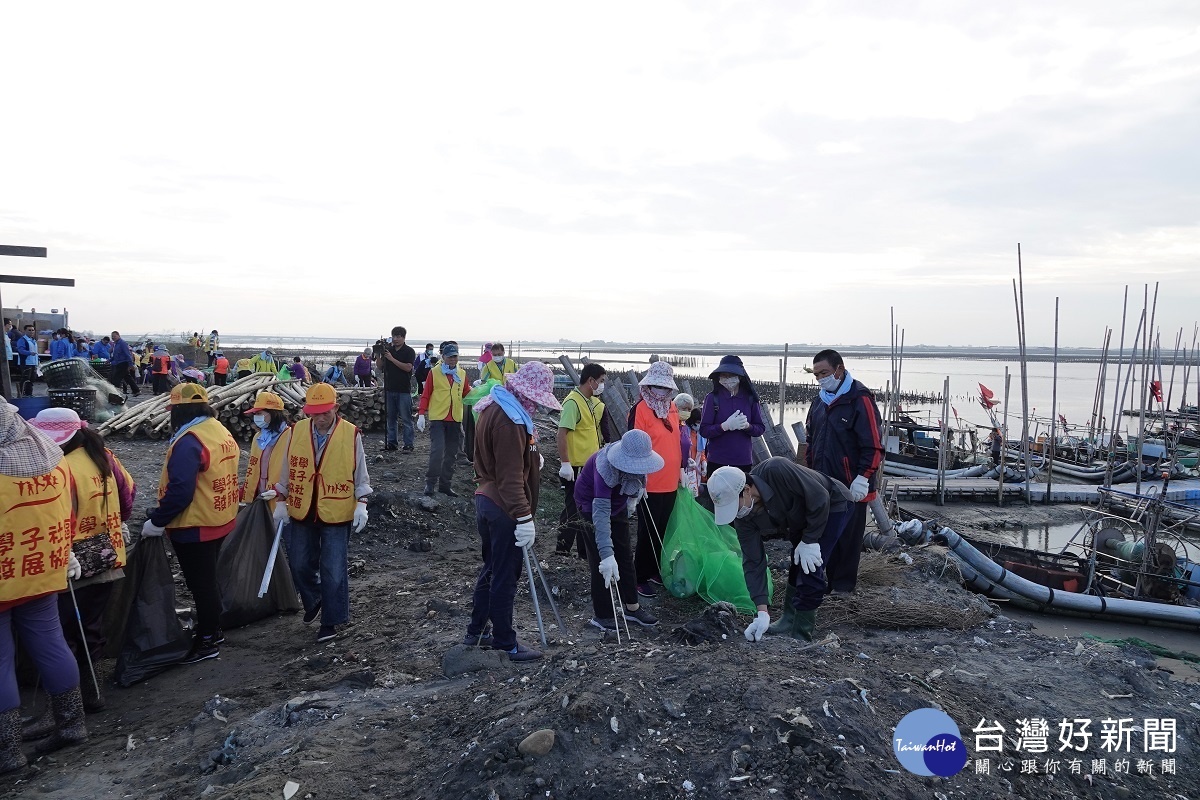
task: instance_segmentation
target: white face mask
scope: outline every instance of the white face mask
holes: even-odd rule
[[[730,392],[737,390],[740,385],[740,379],[736,376],[730,376],[728,377],[724,377],[719,380],[719,383]]]
[[[834,375],[830,375],[823,378],[819,379],[819,384],[821,389],[829,393],[835,392],[838,388],[842,381]]]
[[[265,414],[255,414],[252,419],[256,426],[261,429],[267,429],[270,419],[269,415]]]
[[[736,518],[740,519],[748,516],[752,511],[754,507],[754,502],[752,498],[750,506],[741,506],[740,504],[736,513]]]
[[[600,382],[596,387],[594,391],[595,394],[603,394],[606,387],[604,382]]]

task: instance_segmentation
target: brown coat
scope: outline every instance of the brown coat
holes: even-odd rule
[[[506,514],[515,520],[532,516],[537,507],[540,482],[540,460],[535,437],[529,435],[523,426],[513,422],[498,404],[492,404],[481,413],[476,423],[474,445],[474,466],[480,485],[475,493],[485,495],[503,509]]]

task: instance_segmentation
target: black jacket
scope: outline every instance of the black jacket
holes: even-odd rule
[[[752,514],[734,522],[739,533],[755,530],[765,538],[775,533],[782,533],[794,543],[800,542],[813,543],[819,541],[824,531],[830,511],[842,511],[851,502],[851,495],[846,486],[837,480],[781,457],[771,457],[752,468],[749,478],[761,496],[764,513]]]
[[[858,475],[867,478],[872,492],[879,487],[879,470],[884,451],[880,430],[880,413],[871,391],[855,379],[850,390],[828,406],[818,398],[811,405],[806,425],[808,440],[806,463],[810,468],[839,480],[849,486]]]

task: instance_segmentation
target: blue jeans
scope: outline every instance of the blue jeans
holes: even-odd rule
[[[294,582],[299,592],[306,613],[316,606],[317,601],[321,602],[321,625],[328,626],[343,624],[349,621],[348,552],[349,524],[325,525],[315,522],[309,523],[292,520],[290,524],[290,537],[288,555]]]
[[[406,392],[385,391],[387,426],[387,435],[386,444],[395,446],[398,442],[397,421],[401,424],[403,432],[403,443],[405,447],[412,447],[414,443],[414,429],[412,415],[412,395]]]
[[[487,496],[475,494],[478,531],[481,537],[483,565],[479,572],[473,594],[473,606],[467,632],[471,637],[478,637],[484,630],[486,624],[490,619],[492,626],[493,645],[496,649],[511,650],[518,644],[512,621],[514,601],[523,565],[523,551],[514,543],[516,522]]]
[[[43,685],[49,694],[58,695],[80,685],[80,675],[78,665],[65,640],[59,615],[57,595],[49,594],[20,604],[0,613],[0,713],[20,706],[20,700],[16,674],[16,648],[13,636],[14,629],[20,634],[22,647],[28,652],[38,671]],[[72,619],[69,624],[78,624]]]
[[[826,569],[836,572],[838,567],[836,550],[854,510],[854,506],[860,506],[864,504],[846,504],[845,510],[837,512],[830,512],[819,542],[823,565],[811,573],[805,574],[800,567],[792,563],[789,569],[789,583],[795,587],[795,595],[793,599],[793,607],[802,611],[815,609],[819,607],[826,593]],[[799,541],[792,541],[793,548]]]

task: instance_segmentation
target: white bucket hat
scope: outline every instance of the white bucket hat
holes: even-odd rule
[[[652,441],[648,433],[639,429],[633,429],[624,434],[620,440],[608,446],[606,456],[609,463],[620,471],[630,474],[645,475],[656,473],[664,467],[664,459],[652,449]]]
[[[717,468],[708,478],[707,487],[709,496],[713,503],[715,520],[718,525],[728,525],[735,519],[739,505],[739,499],[747,481],[746,475],[740,468],[729,466]]]

